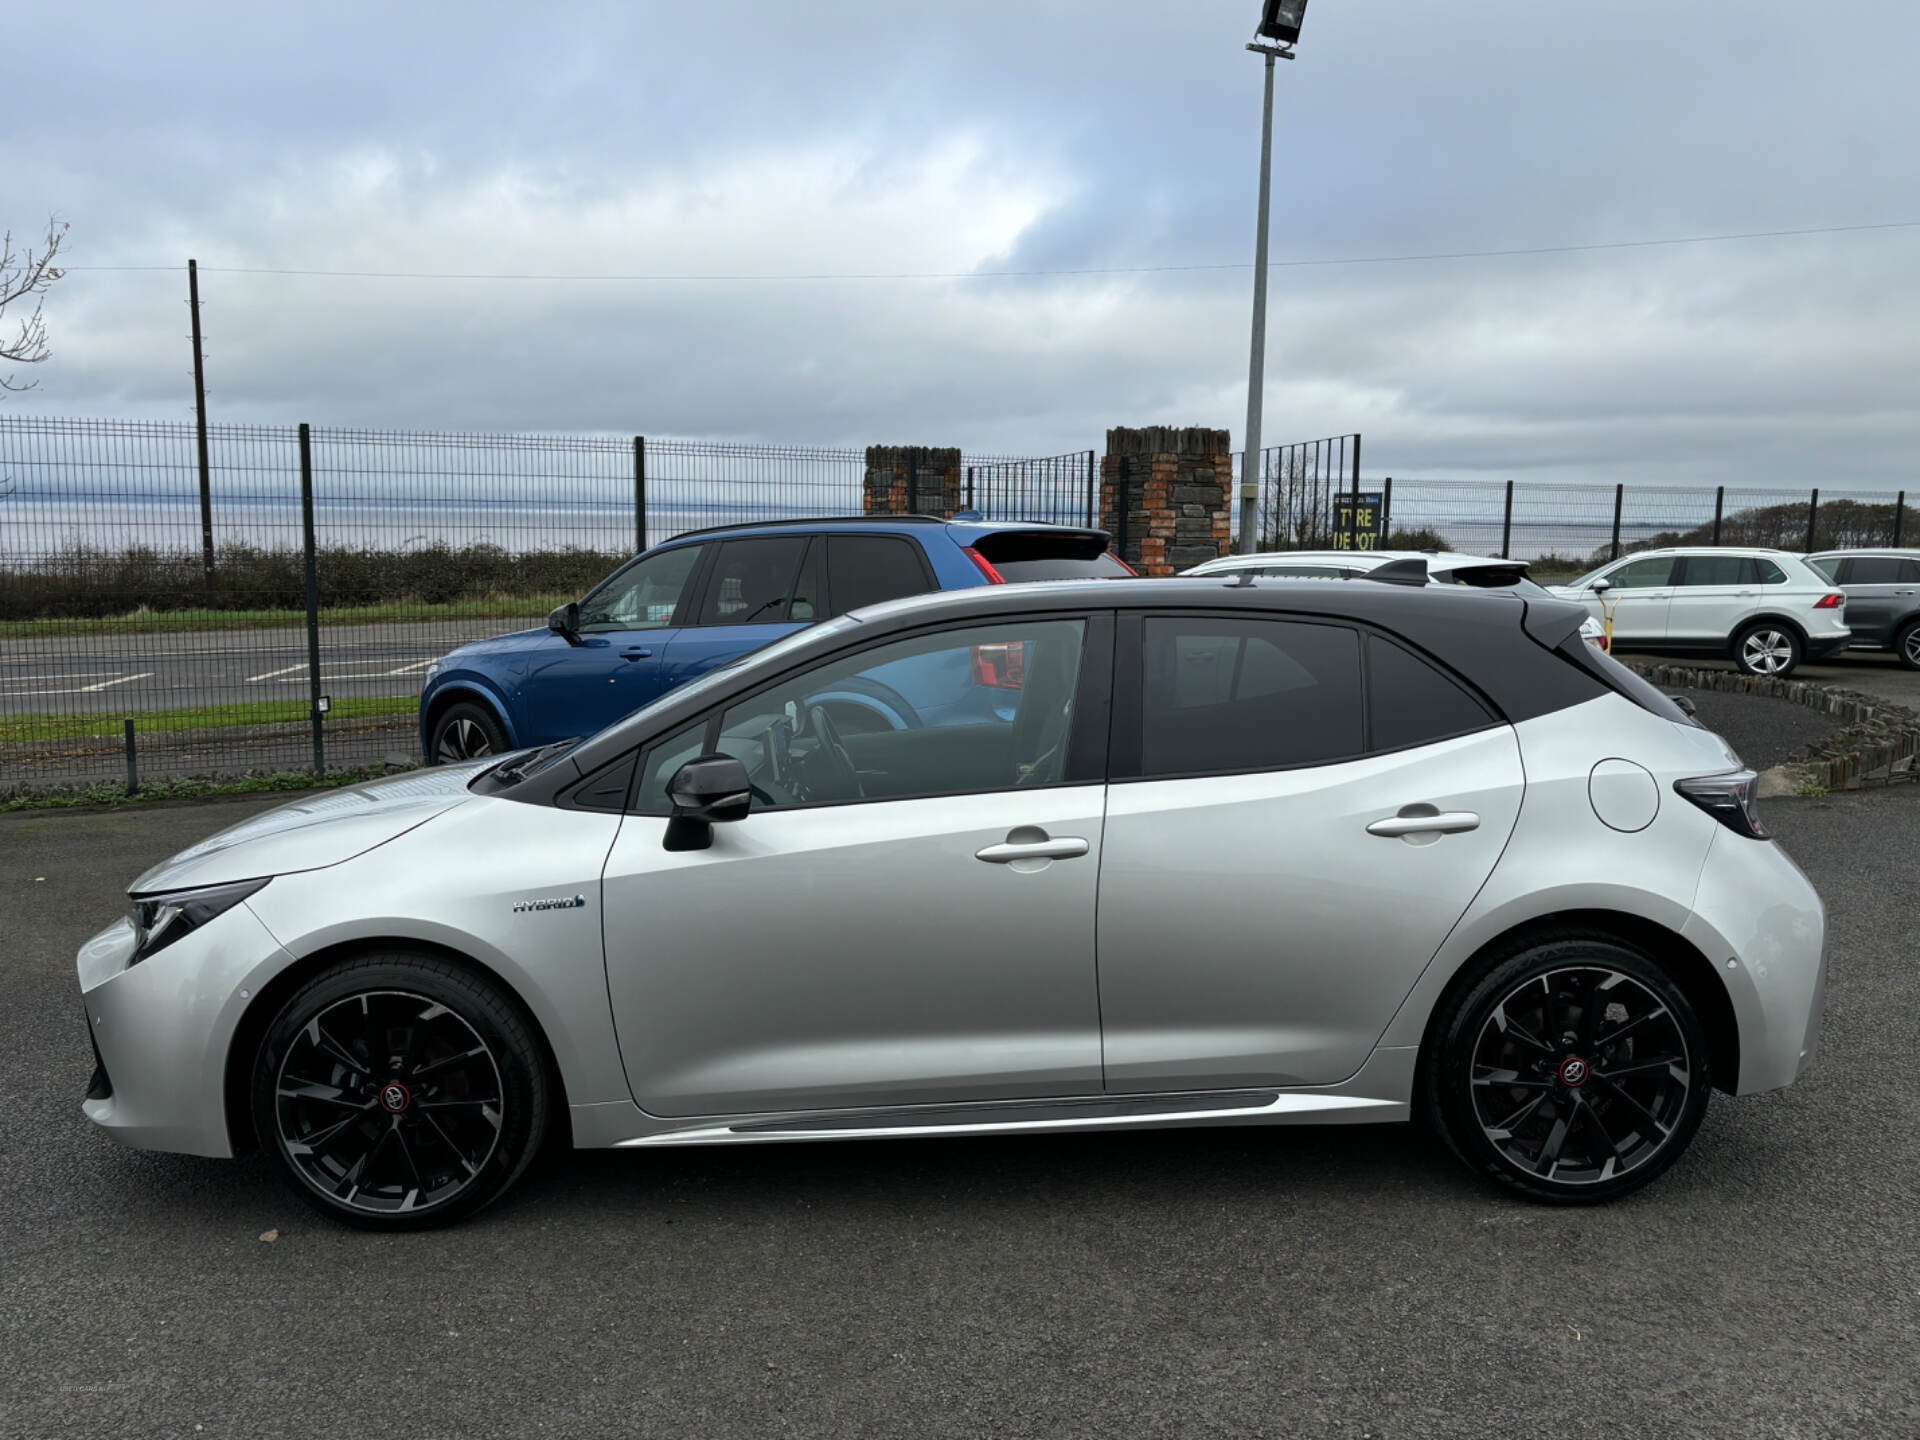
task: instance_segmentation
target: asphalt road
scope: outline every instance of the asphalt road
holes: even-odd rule
[[[0,713],[121,714],[140,711],[275,700],[305,700],[309,687],[306,630],[291,628],[118,636],[65,636],[0,640]],[[513,621],[482,620],[322,628],[322,692],[336,696],[417,696],[428,664],[457,645],[517,628]]]
[[[506,1200],[459,1230],[381,1238],[332,1226],[285,1193],[263,1164],[129,1153],[91,1131],[77,1108],[90,1064],[69,957],[116,910],[120,886],[149,862],[261,808],[251,803],[0,817],[0,874],[8,944],[0,970],[0,1350],[0,1436],[845,1436],[1910,1437],[1920,1433],[1920,1091],[1910,1079],[1920,1023],[1910,884],[1920,841],[1920,790],[1771,803],[1767,815],[1828,897],[1834,930],[1827,1030],[1819,1065],[1789,1092],[1715,1104],[1691,1153],[1650,1191],[1603,1210],[1545,1210],[1490,1192],[1407,1127],[1249,1130],[548,1156]]]

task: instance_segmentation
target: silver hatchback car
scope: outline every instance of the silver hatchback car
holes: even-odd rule
[[[1580,638],[1582,608],[1537,596],[1369,583],[1172,580],[1145,586],[1019,584],[924,597],[848,614],[700,679],[585,741],[320,794],[249,820],[151,870],[131,887],[132,911],[82,948],[78,975],[99,1062],[84,1110],[111,1135],[134,1146],[225,1156],[256,1147],[326,1214],[371,1226],[410,1227],[464,1216],[504,1192],[547,1142],[627,1148],[1177,1126],[1425,1119],[1472,1168],[1541,1201],[1597,1202],[1642,1186],[1680,1156],[1716,1089],[1742,1095],[1789,1085],[1814,1055],[1825,975],[1822,902],[1755,817],[1752,776],[1722,741]]]

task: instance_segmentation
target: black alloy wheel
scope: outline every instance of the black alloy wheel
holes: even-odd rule
[[[324,974],[296,993],[270,1027],[255,1064],[254,1115],[257,1135],[297,1191],[323,1211],[348,1222],[381,1228],[411,1228],[445,1222],[473,1212],[502,1193],[525,1168],[545,1134],[549,1087],[539,1051],[519,1010],[489,983],[443,959],[397,955],[348,962]]]
[[[1683,1152],[1703,1117],[1710,1091],[1706,1036],[1683,992],[1647,957],[1609,940],[1563,940],[1533,947],[1496,965],[1450,1009],[1427,1059],[1426,1096],[1442,1132],[1463,1161],[1533,1198],[1570,1204],[1612,1199],[1650,1182]]]
[[[506,753],[510,748],[505,732],[496,718],[482,706],[471,702],[460,702],[451,706],[436,720],[432,732],[428,764],[449,764]]]

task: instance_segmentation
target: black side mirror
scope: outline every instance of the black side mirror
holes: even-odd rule
[[[1691,697],[1680,695],[1669,695],[1668,698],[1685,714],[1690,718],[1697,718],[1697,705]]]
[[[551,611],[548,620],[548,627],[551,632],[560,635],[571,645],[579,645],[579,608],[577,602],[569,602]]]
[[[667,788],[672,811],[664,842],[668,851],[708,849],[712,841],[712,824],[744,820],[751,810],[751,783],[745,765],[737,758],[722,754],[709,754],[695,758],[679,768],[670,779]]]

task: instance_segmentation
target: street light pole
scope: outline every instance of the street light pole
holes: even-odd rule
[[[1247,48],[1265,56],[1265,78],[1247,418],[1244,435],[1245,452],[1240,497],[1240,553],[1251,554],[1257,549],[1257,507],[1263,467],[1261,453],[1268,274],[1273,103],[1276,57],[1292,58],[1291,52],[1276,46],[1249,44]]]

